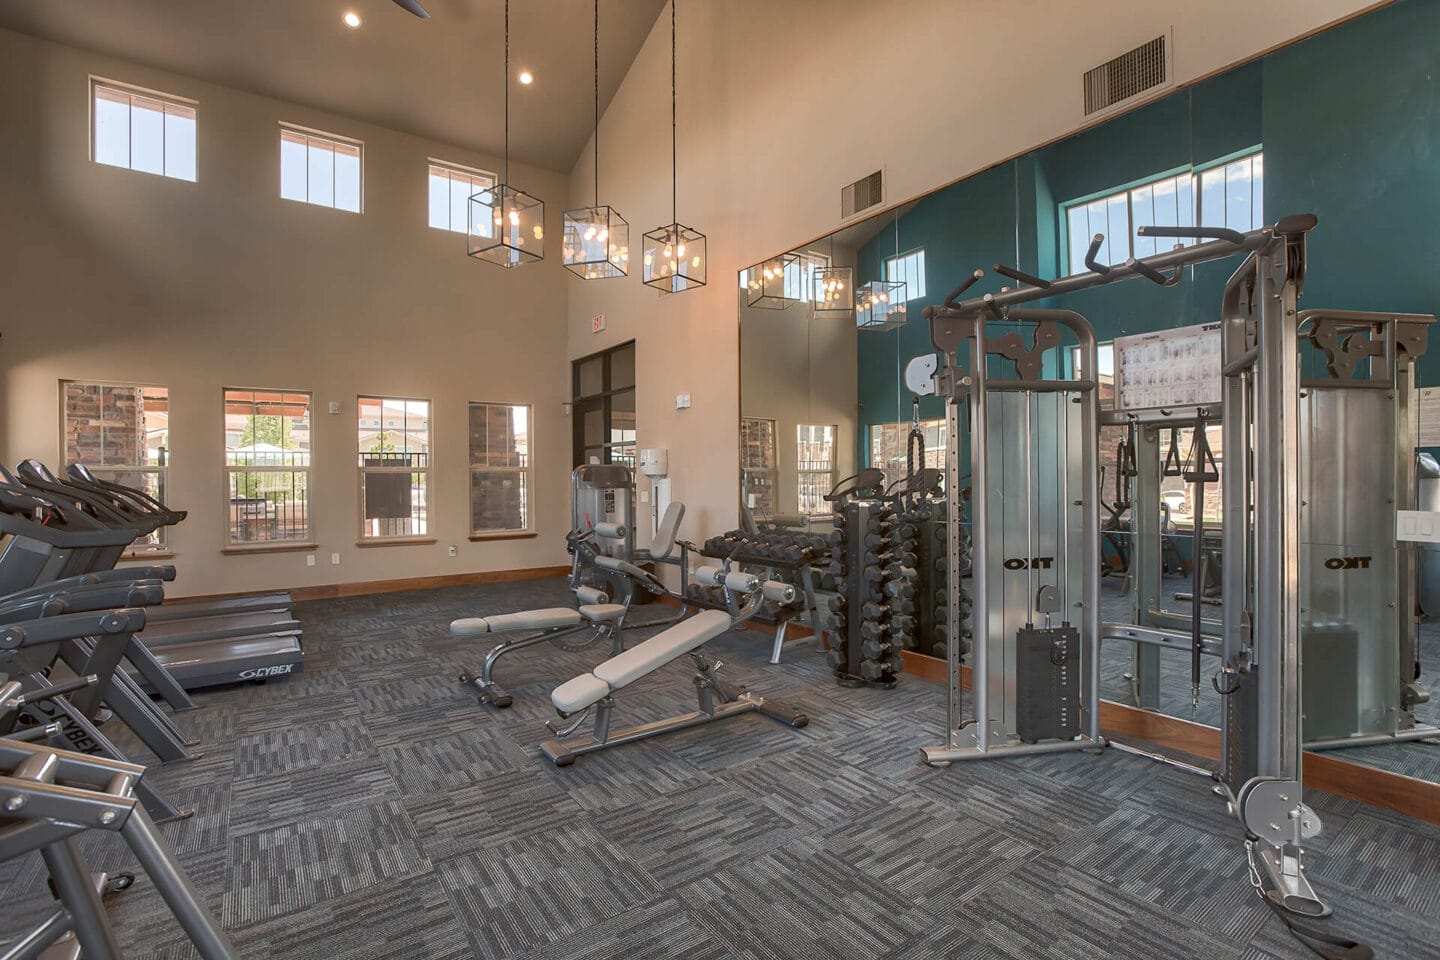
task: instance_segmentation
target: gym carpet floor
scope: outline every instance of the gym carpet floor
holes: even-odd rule
[[[537,755],[552,686],[593,665],[597,655],[537,647],[502,662],[498,676],[517,698],[508,712],[479,707],[455,676],[479,665],[487,646],[448,637],[451,618],[561,604],[567,590],[556,580],[300,604],[308,660],[302,676],[199,695],[204,709],[180,720],[204,745],[201,759],[151,772],[149,779],[196,816],[163,828],[192,878],[247,958],[322,960],[446,958],[824,958],[830,960],[949,958],[1309,958],[1250,890],[1238,827],[1201,777],[1115,750],[927,768],[916,762],[916,747],[938,740],[945,716],[942,686],[906,678],[894,691],[840,689],[806,639],[787,644],[784,665],[768,666],[764,634],[733,634],[711,644],[731,679],[806,709],[812,723],[798,732],[754,713],[582,758],[558,770]],[[1310,793],[1325,823],[1309,859],[1311,877],[1336,908],[1336,930],[1374,945],[1379,957],[1425,957],[1440,943],[1440,828],[1351,801]],[[112,913],[127,956],[176,960],[194,955],[146,879],[113,900]],[[643,722],[694,708],[689,669],[680,662],[634,684],[620,697],[616,723]],[[38,855],[0,868],[1,936],[47,909]],[[84,846],[97,868],[124,869],[124,848],[103,837]],[[637,621],[669,611],[637,609]]]

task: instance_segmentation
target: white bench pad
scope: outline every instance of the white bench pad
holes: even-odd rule
[[[580,606],[578,611],[584,618],[592,623],[612,622],[618,619],[626,612],[626,607],[622,604],[603,603],[601,604],[589,604]]]
[[[450,627],[451,633],[460,636],[472,637],[490,634],[549,629],[580,624],[584,618],[579,611],[569,608],[545,608],[481,618],[463,618],[452,621]]]
[[[731,623],[729,615],[722,611],[708,609],[667,629],[636,646],[602,663],[589,674],[583,674],[563,684],[552,692],[552,703],[560,713],[570,714],[586,707],[682,655],[692,651],[729,630]]]

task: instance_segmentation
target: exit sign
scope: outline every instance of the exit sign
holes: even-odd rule
[[[598,333],[606,330],[606,319],[604,315],[593,315],[592,322],[592,333]]]

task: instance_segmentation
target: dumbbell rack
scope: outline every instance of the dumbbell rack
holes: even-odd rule
[[[743,570],[748,567],[785,572],[789,576],[771,577],[766,573],[764,579],[781,579],[795,584],[803,597],[803,605],[772,605],[767,600],[755,621],[774,624],[776,631],[769,663],[779,665],[788,625],[808,613],[808,620],[817,637],[821,635],[811,567],[818,559],[810,549],[803,550],[797,560],[781,559],[746,550],[743,543],[737,553],[733,544],[729,550],[715,550],[708,541],[699,554],[705,558],[730,561],[733,569]],[[698,605],[716,609],[727,609],[724,601],[708,595],[707,588],[693,584],[691,589],[687,589],[688,599]]]
[[[870,527],[888,524],[893,532],[900,527],[893,503],[884,499],[864,500],[852,499],[836,504],[836,523],[843,535],[833,549],[832,572],[836,573],[838,597],[832,599],[831,646],[828,658],[840,686],[894,688],[903,669],[902,649],[914,646],[914,570],[898,560],[907,555],[905,538],[885,534],[878,545],[867,548],[866,537]],[[885,549],[893,560],[882,568],[877,561]],[[867,577],[867,567],[881,575]]]

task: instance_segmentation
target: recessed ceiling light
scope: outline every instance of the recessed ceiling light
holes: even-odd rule
[[[523,85],[530,85],[534,79],[533,74],[527,70],[523,70],[519,73],[518,80]]]
[[[354,10],[344,12],[342,19],[343,23],[350,29],[356,29],[361,26],[362,21],[359,15]]]

